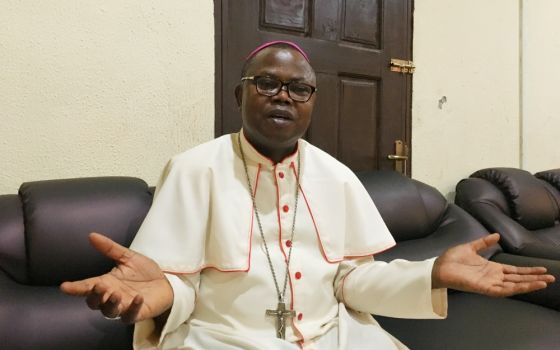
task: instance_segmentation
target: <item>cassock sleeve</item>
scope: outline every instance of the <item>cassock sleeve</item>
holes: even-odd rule
[[[335,288],[337,299],[348,307],[357,311],[391,317],[408,318],[445,318],[447,314],[447,289],[431,289],[431,274],[435,258],[423,261],[413,262],[399,259],[388,262],[374,261],[373,256],[356,260],[347,260],[340,264],[338,274],[335,280]]]
[[[133,340],[133,348],[136,350],[160,349],[165,340],[165,348],[176,348],[183,344],[184,338],[181,333],[176,331],[179,327],[187,321],[193,311],[200,280],[200,273],[189,275],[179,275],[165,274],[172,287],[174,295],[172,309],[160,334],[156,331],[153,319],[142,321],[135,324]],[[174,337],[171,340],[168,335]]]

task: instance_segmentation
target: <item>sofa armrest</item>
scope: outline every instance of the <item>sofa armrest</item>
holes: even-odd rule
[[[0,326],[0,343],[3,349],[56,349],[60,350],[69,349],[93,350],[108,349],[132,349],[132,327],[119,322],[113,322],[104,319],[99,312],[94,312],[88,308],[83,299],[69,296],[62,293],[57,286],[30,286],[17,283],[0,270]]]
[[[516,295],[514,298],[526,301],[560,311],[560,261],[541,258],[523,256],[504,253],[498,253],[491,258],[491,260],[501,263],[517,266],[543,266],[547,268],[548,272],[556,278],[556,282],[551,284],[545,289],[529,293]]]

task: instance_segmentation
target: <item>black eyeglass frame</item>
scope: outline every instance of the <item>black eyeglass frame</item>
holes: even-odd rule
[[[317,88],[311,85],[302,82],[294,81],[284,82],[278,79],[268,76],[246,76],[241,78],[241,81],[252,81],[255,85],[257,92],[262,95],[270,97],[275,96],[280,93],[281,89],[282,91],[285,85],[286,90],[290,98],[295,101],[304,103],[309,101],[315,92],[319,91]],[[276,92],[272,94],[267,94],[262,92],[258,87],[258,82],[257,82],[260,78],[264,78],[280,82],[280,85]],[[302,100],[297,98],[294,98],[290,89],[290,84],[296,84],[303,85],[310,88],[311,92],[306,100]]]

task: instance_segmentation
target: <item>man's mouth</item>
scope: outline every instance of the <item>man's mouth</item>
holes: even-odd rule
[[[289,122],[294,120],[294,119],[293,115],[289,112],[284,110],[275,110],[269,113],[268,112],[268,117],[275,120],[275,121],[282,122]]]

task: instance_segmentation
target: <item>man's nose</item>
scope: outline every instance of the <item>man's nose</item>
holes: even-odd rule
[[[278,93],[272,98],[280,100],[282,101],[293,102],[289,94],[288,90],[287,85],[282,85]]]

